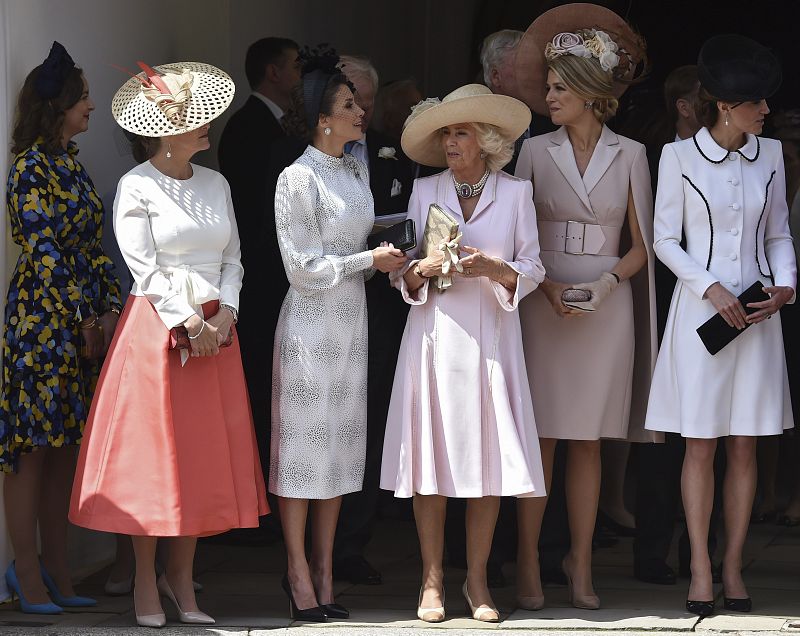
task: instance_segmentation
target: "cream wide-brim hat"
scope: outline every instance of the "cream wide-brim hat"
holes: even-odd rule
[[[192,79],[189,96],[181,112],[177,123],[169,119],[155,102],[145,96],[140,80],[132,76],[117,92],[112,101],[111,108],[113,117],[122,128],[132,133],[145,137],[160,137],[185,133],[197,129],[213,120],[225,111],[232,102],[235,91],[235,84],[228,74],[212,65],[196,62],[176,62],[152,67],[161,73],[181,74],[187,71],[191,73]],[[142,78],[147,76],[141,72],[137,77]]]
[[[480,123],[489,124],[497,128],[502,136],[512,143],[518,139],[529,126],[531,119],[530,109],[522,102],[510,96],[493,94],[488,87],[478,84],[468,84],[451,92],[440,102],[435,99],[424,100],[415,106],[406,121],[401,139],[401,146],[406,155],[414,161],[421,164],[434,167],[447,167],[446,154],[444,150],[439,132],[443,127],[465,123]]]

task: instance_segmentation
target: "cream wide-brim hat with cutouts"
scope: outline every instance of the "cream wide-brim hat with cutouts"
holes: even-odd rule
[[[163,74],[174,74],[179,75],[185,72],[191,73],[192,81],[189,88],[190,94],[175,121],[167,117],[161,107],[154,101],[145,96],[140,79],[147,78],[144,72],[135,77],[131,77],[116,93],[111,104],[112,114],[117,123],[125,130],[144,137],[158,137],[181,134],[197,129],[216,118],[226,110],[233,100],[235,89],[235,84],[228,74],[212,65],[196,62],[176,62],[152,67]]]
[[[401,145],[405,154],[415,162],[431,167],[447,167],[446,155],[441,141],[440,130],[444,127],[457,124],[483,123],[495,126],[503,137],[510,143],[515,142],[530,125],[531,117],[530,109],[521,101],[509,96],[494,94],[488,87],[478,84],[467,84],[446,95],[440,103],[438,99],[428,99],[421,102],[414,107],[410,116],[406,120],[401,140]]]

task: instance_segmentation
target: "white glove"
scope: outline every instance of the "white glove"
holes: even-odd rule
[[[571,308],[589,312],[596,311],[604,299],[618,286],[619,282],[617,276],[608,272],[604,272],[597,281],[572,285],[572,288],[585,290],[591,292],[591,297],[588,301],[582,302],[565,302],[564,304]]]

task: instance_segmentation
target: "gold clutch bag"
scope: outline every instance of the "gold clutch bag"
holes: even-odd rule
[[[452,275],[447,274],[453,268],[463,271],[459,262],[459,243],[461,239],[461,235],[458,231],[459,226],[457,221],[447,212],[437,204],[430,204],[424,232],[420,254],[421,259],[440,249],[445,252],[442,270],[444,275],[435,277],[434,284],[439,291],[443,291],[452,285]]]

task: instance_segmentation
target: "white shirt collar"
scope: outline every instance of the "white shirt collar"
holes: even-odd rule
[[[748,133],[746,135],[746,143],[740,148],[731,152],[717,144],[707,127],[703,127],[693,138],[697,149],[703,157],[712,163],[720,163],[733,153],[737,153],[749,162],[753,162],[758,159],[760,152],[760,144],[756,136]]]
[[[273,101],[257,91],[253,91],[251,94],[263,102],[269,109],[275,118],[280,121],[284,114],[284,111]]]

